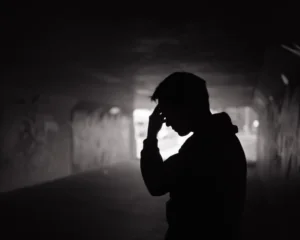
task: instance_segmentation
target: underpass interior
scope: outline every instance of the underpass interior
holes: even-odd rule
[[[212,113],[226,111],[239,129],[238,136],[246,154],[248,165],[248,189],[243,228],[243,239],[297,239],[297,225],[300,214],[298,187],[300,164],[299,107],[300,47],[293,42],[281,19],[275,19],[276,11],[264,21],[265,12],[256,15],[243,13],[226,18],[220,12],[208,13],[198,20],[176,22],[154,19],[126,19],[120,22],[83,15],[79,22],[76,10],[71,16],[58,18],[32,15],[16,22],[12,13],[6,20],[11,24],[4,28],[7,43],[4,57],[7,66],[2,70],[0,143],[1,147],[0,172],[0,200],[3,234],[11,237],[20,237],[62,239],[68,237],[79,239],[162,239],[166,230],[165,213],[165,203],[169,196],[151,197],[144,186],[139,169],[139,157],[142,142],[145,137],[149,115],[156,105],[148,99],[158,83],[173,71],[190,71],[204,78],[207,82]],[[189,136],[181,138],[170,129],[164,126],[159,135],[159,146],[164,159],[175,153]],[[24,34],[30,25],[32,30]],[[17,15],[24,16],[21,10]],[[41,29],[39,24],[48,27]],[[12,49],[15,57],[11,58]]]

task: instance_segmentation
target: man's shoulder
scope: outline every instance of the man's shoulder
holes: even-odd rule
[[[183,154],[184,153],[188,150],[191,150],[194,145],[195,147],[195,144],[196,140],[194,135],[193,135],[187,139],[180,148],[178,152],[179,154]]]

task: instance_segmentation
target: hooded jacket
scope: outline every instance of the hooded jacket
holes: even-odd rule
[[[237,239],[239,233],[245,199],[246,189],[246,180],[247,172],[245,155],[241,145],[235,134],[238,132],[237,126],[233,125],[228,114],[224,112],[212,115],[212,120],[202,133],[193,134],[182,146],[177,154],[173,155],[165,161],[162,161],[157,144],[146,139],[144,142],[144,147],[141,153],[141,170],[144,181],[150,193],[154,196],[159,196],[169,193],[170,198],[166,205],[166,216],[169,227],[166,235],[166,239],[186,239],[197,236],[203,236],[204,239],[213,239],[216,237],[227,237],[230,239]]]

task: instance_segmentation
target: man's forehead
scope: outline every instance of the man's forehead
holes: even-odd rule
[[[160,104],[162,106],[170,106],[175,105],[178,100],[177,100],[173,98],[163,98],[165,99],[160,99],[158,100],[158,104]]]

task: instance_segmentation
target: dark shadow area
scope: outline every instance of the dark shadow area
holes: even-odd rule
[[[154,237],[165,230],[158,225],[164,226],[163,215],[163,205],[160,198],[159,200],[151,198],[145,189],[141,179],[139,169],[137,165],[127,164],[127,166],[120,166],[110,170],[105,174],[101,171],[95,171],[78,175],[60,180],[25,189],[18,190],[7,194],[1,194],[1,215],[4,221],[1,228],[3,232],[12,238],[17,237],[28,237],[32,239],[50,238],[55,239],[62,239],[70,237],[77,239],[136,239],[140,238],[145,239],[153,227],[159,227],[150,236]]]
[[[129,164],[110,169],[105,175],[102,171],[93,171],[33,187],[19,190],[0,195],[1,202],[2,232],[11,238],[26,237],[33,239],[48,238],[62,239],[68,237],[79,239],[161,239],[167,228],[165,221],[164,208],[166,197],[154,198],[146,191],[140,174],[139,165]],[[274,231],[275,224],[270,221],[278,223],[274,218],[274,214],[268,215],[272,210],[263,197],[262,183],[256,177],[255,168],[250,168],[248,172],[248,194],[246,207],[244,239],[264,239],[274,234],[274,239],[282,239]]]

